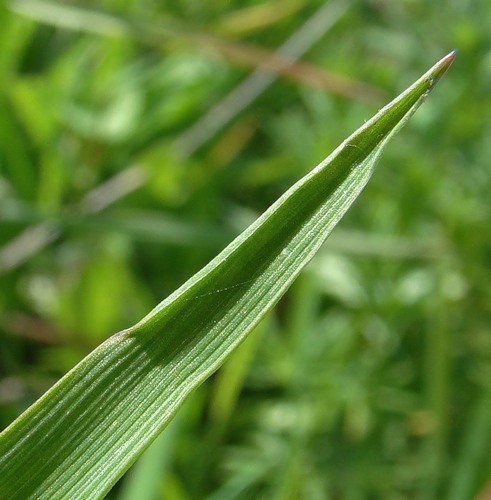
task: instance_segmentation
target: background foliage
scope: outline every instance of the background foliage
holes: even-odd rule
[[[444,82],[387,151],[364,194],[289,293],[233,357],[213,378],[198,390],[163,435],[109,495],[114,498],[216,499],[243,498],[470,498],[491,488],[491,336],[489,169],[484,159],[490,156],[491,11],[486,2],[391,2],[243,1],[192,2],[113,1],[53,4],[36,0],[16,0],[0,9],[0,420],[4,428],[75,363],[109,335],[131,325],[204,264],[295,181],[387,101],[454,46],[460,55]],[[283,60],[269,55],[289,39],[284,51],[295,57],[305,43],[302,64],[286,67]]]

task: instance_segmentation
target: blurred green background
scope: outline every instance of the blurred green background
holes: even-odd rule
[[[0,422],[3,429],[80,359],[111,334],[133,324],[210,259],[284,191],[387,102],[454,47],[459,49],[457,60],[436,91],[386,151],[370,184],[318,255],[281,302],[217,374],[205,383],[189,400],[172,424],[110,493],[110,499],[420,499],[491,498],[491,234],[490,230],[491,84],[491,6],[488,1],[399,1],[236,0],[196,1],[113,0],[53,3],[36,0],[6,1],[0,9]]]

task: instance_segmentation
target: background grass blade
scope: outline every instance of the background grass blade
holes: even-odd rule
[[[4,498],[25,498],[35,495],[40,498],[85,498],[102,496],[159,434],[192,390],[220,366],[225,359],[278,300],[322,244],[330,232],[357,197],[370,177],[375,161],[387,142],[419,106],[455,57],[452,52],[345,141],[325,160],[297,183],[219,255],[135,326],[112,337],[95,350],[1,434],[0,493]]]

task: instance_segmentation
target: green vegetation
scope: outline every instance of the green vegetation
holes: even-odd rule
[[[99,2],[104,12],[30,0],[16,0],[0,11],[0,118],[0,377],[0,415],[4,428],[69,369],[113,333],[136,323],[159,301],[195,273],[287,189],[423,69],[455,45],[463,53],[454,72],[390,148],[361,199],[284,298],[217,373],[194,393],[176,418],[109,495],[115,498],[374,498],[469,498],[486,488],[491,469],[489,453],[491,422],[489,303],[489,174],[483,162],[491,145],[488,141],[490,14],[486,5],[407,2],[401,5],[300,2],[265,3],[217,2],[212,6],[194,2]],[[239,301],[243,270],[240,277],[231,274],[195,293],[202,304],[215,307],[210,291],[222,290]],[[251,265],[247,271],[248,290],[261,270]],[[280,288],[294,275],[284,271],[277,280]],[[353,147],[352,160],[371,151],[366,142],[360,153]],[[302,63],[286,64],[284,59],[302,56]],[[272,59],[270,52],[282,45],[281,54]],[[43,465],[30,463],[33,473]]]
[[[158,306],[138,324],[111,337],[80,363],[0,436],[0,493],[7,498],[82,498],[103,496],[164,428],[187,396],[223,363],[280,298],[312,257],[364,187],[383,148],[421,104],[454,59],[452,52],[349,138],[331,155],[297,183],[210,263]]]

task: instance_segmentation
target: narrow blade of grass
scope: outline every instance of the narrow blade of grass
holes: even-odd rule
[[[453,60],[452,52],[345,141],[326,159],[292,187],[255,222],[204,268],[158,306],[137,325],[113,336],[91,353],[0,435],[0,498],[97,498],[103,496],[124,472],[161,432],[189,394],[215,370],[280,298],[360,193],[370,176],[376,159],[388,141],[422,102]]]

